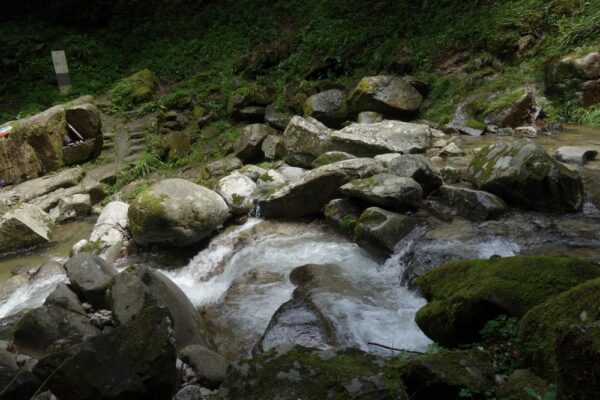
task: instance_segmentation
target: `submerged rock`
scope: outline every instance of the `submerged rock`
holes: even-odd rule
[[[416,313],[416,322],[427,336],[444,346],[455,346],[476,342],[479,338],[479,332],[488,321],[502,314],[510,316],[522,317],[529,310],[553,296],[588,280],[600,276],[600,267],[587,261],[574,258],[558,257],[509,257],[484,260],[461,261],[448,263],[416,279],[415,283],[429,303]]]
[[[0,253],[10,252],[42,244],[47,243],[51,240],[54,223],[48,214],[39,208],[33,205],[25,203],[12,208],[0,218]]]
[[[135,241],[143,246],[156,243],[173,245],[178,247],[182,247],[194,244],[206,238],[229,217],[228,206],[220,195],[206,188],[182,179],[167,179],[154,184],[146,191],[137,196],[130,206],[128,213],[130,230]]]
[[[575,212],[580,210],[584,201],[582,180],[578,173],[570,170],[550,157],[541,146],[532,141],[524,139],[511,143],[504,142],[488,145],[476,154],[469,166],[469,172],[478,188],[497,195],[513,206],[543,211],[558,212]]]

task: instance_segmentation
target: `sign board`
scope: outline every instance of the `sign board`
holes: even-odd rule
[[[72,87],[71,82],[65,51],[52,51],[52,57],[58,84],[60,93],[61,95],[65,95],[69,93]]]

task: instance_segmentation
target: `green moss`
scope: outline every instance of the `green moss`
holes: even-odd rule
[[[485,124],[476,120],[470,120],[467,122],[467,126],[470,128],[481,130],[485,130],[487,127]]]
[[[81,252],[91,253],[96,255],[100,253],[100,252],[103,248],[103,243],[99,238],[98,240],[89,242],[84,246],[81,248]]]
[[[241,206],[245,200],[246,198],[243,196],[242,196],[235,193],[232,196],[232,201],[235,206]]]
[[[270,174],[266,173],[260,175],[258,179],[259,180],[265,182],[270,182],[274,181],[274,179]]]
[[[527,93],[528,89],[523,87],[522,87],[503,93],[490,96],[483,96],[479,99],[472,102],[467,107],[469,112],[479,118],[482,119],[492,113],[510,107],[523,96]]]
[[[439,267],[414,281],[429,303],[416,313],[416,321],[428,336],[443,345],[452,346],[476,341],[480,330],[487,321],[501,314],[522,317],[528,310],[555,295],[593,278],[600,276],[600,267],[587,261],[566,257],[508,257],[490,259],[453,262]]]
[[[163,194],[157,197],[150,191],[144,191],[138,195],[131,205],[128,212],[130,229],[134,237],[142,234],[147,231],[162,227],[163,227],[166,221],[165,210],[163,203],[168,196]]]
[[[353,215],[346,215],[341,221],[340,226],[340,230],[345,234],[351,235],[354,231],[355,226],[357,222],[357,216]]]
[[[116,105],[126,110],[138,104],[148,100],[152,97],[157,87],[157,80],[155,75],[152,71],[145,69],[122,80],[115,84],[109,94],[112,102]]]
[[[359,219],[357,223],[360,224],[373,226],[374,225],[378,225],[385,222],[387,218],[383,213],[370,209],[366,209],[362,214]]]

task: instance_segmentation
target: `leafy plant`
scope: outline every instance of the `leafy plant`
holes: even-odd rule
[[[536,391],[535,389],[528,387],[524,389],[527,394],[533,399],[540,400],[556,400],[557,396],[557,389],[556,385],[552,384],[551,384],[548,389],[543,396]]]

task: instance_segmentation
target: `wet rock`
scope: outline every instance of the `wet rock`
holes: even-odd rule
[[[288,124],[293,117],[292,113],[279,111],[272,105],[266,106],[265,117],[265,121],[270,125],[276,129],[281,130],[285,130]]]
[[[532,369],[541,377],[553,381],[557,379],[560,372],[559,363],[565,368],[563,372],[570,373],[567,369],[577,369],[581,378],[587,376],[578,368],[584,366],[586,361],[581,356],[583,351],[588,354],[591,360],[593,355],[596,350],[592,347],[587,347],[587,352],[585,343],[589,337],[585,328],[578,334],[576,328],[572,332],[576,335],[571,335],[569,326],[586,325],[594,324],[600,317],[600,311],[597,306],[600,299],[600,279],[593,279],[572,288],[547,299],[546,301],[530,309],[521,320],[519,335],[532,345]],[[567,378],[572,381],[579,379],[572,376]],[[561,343],[562,339],[570,336],[569,340]],[[597,332],[597,328],[592,328],[589,333]],[[568,354],[561,354],[568,350]]]
[[[14,332],[14,343],[22,353],[38,358],[47,354],[49,346],[60,340],[78,338],[97,335],[101,332],[91,325],[87,317],[55,306],[42,306],[27,312],[22,316],[17,325]]]
[[[424,195],[427,195],[439,187],[444,183],[440,173],[430,160],[424,156],[419,154],[406,154],[395,158],[389,163],[389,173],[401,177],[412,178],[422,187]]]
[[[67,261],[65,268],[67,272],[67,276],[72,284],[73,289],[97,309],[106,308],[106,291],[113,277],[117,275],[117,270],[111,265],[102,259],[89,253],[79,253]]]
[[[285,150],[285,161],[291,165],[301,167],[311,167],[312,162],[321,154],[326,151],[329,144],[329,135],[331,130],[321,123],[313,118],[305,118],[298,116],[294,116],[290,121],[283,134],[283,143]]]
[[[13,355],[4,349],[0,349],[0,389],[0,400],[30,400],[42,383],[29,371],[24,371],[19,369]]]
[[[56,288],[46,299],[44,304],[54,306],[83,315],[86,314],[81,305],[81,302],[75,293],[64,283],[61,282],[57,284]]]
[[[522,317],[529,310],[553,296],[588,280],[600,276],[600,267],[589,262],[575,258],[551,257],[509,257],[483,260],[450,262],[418,278],[414,282],[429,303],[416,313],[416,322],[426,335],[442,345],[451,347],[476,342],[479,338],[479,332],[486,322],[502,314],[510,316]]]
[[[257,185],[249,178],[237,172],[235,172],[223,178],[216,184],[215,189],[216,192],[223,197],[232,213],[237,214],[246,214],[253,208],[255,199],[254,194]]]
[[[311,96],[306,101],[303,108],[305,116],[312,117],[330,126],[337,126],[345,121],[348,116],[348,108],[344,92],[338,89],[330,89]]]
[[[388,115],[392,115],[404,117],[410,116],[415,114],[423,102],[423,96],[419,92],[411,83],[410,79],[391,76],[379,75],[381,76],[366,77],[361,80],[351,94],[349,95],[348,102],[351,112],[356,113],[364,111],[373,111]]]
[[[583,186],[581,178],[578,173],[570,170],[550,157],[543,148],[534,142],[525,139],[510,143],[502,142],[487,146],[477,153],[469,165],[469,172],[478,188],[497,195],[513,206],[543,211],[560,212],[575,212],[581,209],[583,202]]]
[[[217,389],[226,377],[229,363],[224,357],[200,345],[189,345],[180,350],[178,355],[181,360],[192,367],[198,381],[201,385],[210,389]]]
[[[127,238],[128,220],[127,212],[128,214],[129,204],[118,201],[114,201],[107,204],[102,210],[95,224],[89,240],[90,245],[83,245],[82,250],[87,250],[109,262],[115,262],[121,255],[121,250],[124,243]]]
[[[269,160],[273,160],[281,157],[285,155],[285,150],[282,136],[276,135],[268,135],[264,140],[261,146],[262,153],[263,153],[265,158]]]
[[[144,310],[131,325],[119,327],[109,333],[93,337],[80,343],[51,354],[41,359],[34,368],[34,374],[46,383],[47,387],[62,400],[131,399],[129,400],[156,399],[170,399],[175,392],[177,378],[175,345],[171,334],[172,330],[167,311],[158,307],[152,307]]]
[[[312,166],[313,168],[317,168],[325,165],[340,161],[356,158],[356,157],[350,154],[342,152],[336,151],[332,151],[330,152],[326,152],[320,155],[313,161]]]
[[[324,209],[324,216],[329,224],[338,231],[352,238],[354,235],[354,229],[356,222],[360,216],[364,207],[360,206],[356,201],[349,199],[336,199],[329,202]]]
[[[380,255],[389,256],[394,252],[396,244],[412,231],[422,220],[415,217],[391,212],[376,207],[372,207],[365,210],[357,221],[354,230],[354,238],[358,244],[375,254]]]
[[[267,218],[282,218],[291,219],[311,215],[318,214],[326,203],[339,196],[339,187],[352,180],[371,176],[382,172],[383,168],[379,163],[371,159],[364,159],[359,158],[337,162],[314,169],[297,178],[259,202],[260,209],[263,216]]]
[[[499,197],[487,192],[470,189],[458,186],[444,185],[439,188],[433,195],[455,210],[456,214],[470,220],[476,221],[494,219],[499,217],[508,212],[508,208],[504,201]]]
[[[599,151],[590,148],[574,146],[564,146],[559,148],[555,151],[553,156],[556,160],[567,163],[578,164],[582,165],[587,163],[587,162],[595,159]]]
[[[163,274],[145,267],[136,266],[122,272],[113,279],[107,297],[116,323],[120,325],[128,325],[137,319],[144,309],[155,305],[166,308],[169,312],[173,327],[177,348],[180,349],[188,345],[198,344],[208,348],[213,348],[212,340],[204,324],[193,305],[181,289]]]
[[[199,242],[208,236],[229,217],[228,206],[220,195],[206,188],[182,179],[166,179],[153,185],[146,191],[137,196],[128,210],[129,226],[134,239],[138,244],[145,245],[157,243],[170,244],[180,247],[187,246]]]
[[[62,222],[68,220],[86,216],[91,213],[91,198],[89,194],[77,194],[61,199],[56,207],[50,213],[50,217],[56,222]]]
[[[338,131],[331,132],[329,150],[343,151],[358,156],[367,156],[372,157],[380,154],[393,153],[423,153],[431,145],[431,129],[426,125],[415,124],[398,121],[385,120],[381,122],[369,124],[354,123]]]
[[[243,165],[242,161],[236,157],[227,157],[222,159],[212,162],[206,165],[205,168],[208,174],[212,177],[217,177],[222,176],[226,174],[242,167]]]
[[[321,313],[311,300],[307,298],[297,298],[289,301],[280,306],[273,316],[264,334],[255,347],[253,351],[256,355],[282,346],[297,345],[309,348],[326,349],[331,348],[336,342],[334,331],[329,322]]]
[[[12,208],[0,218],[0,253],[10,252],[42,244],[47,243],[51,240],[54,223],[48,214],[39,208],[33,205],[25,203]]]
[[[401,209],[411,208],[420,206],[423,196],[423,190],[419,184],[412,178],[400,177],[390,174],[378,174],[371,177],[362,179],[354,180],[340,187],[340,192],[346,196],[364,201],[368,203],[385,207],[389,207]]]
[[[235,154],[241,159],[246,161],[261,160],[264,156],[261,147],[266,137],[270,135],[276,135],[277,131],[265,124],[253,124],[245,127],[242,131],[235,145]]]
[[[383,115],[379,113],[370,111],[363,111],[365,112],[360,112],[357,117],[357,122],[365,124],[381,122],[383,119]]]
[[[460,398],[459,393],[465,389],[477,396],[483,396],[494,384],[494,369],[489,355],[477,350],[451,351],[428,355],[418,356],[408,361],[401,369],[401,376],[410,399],[420,400]]]

